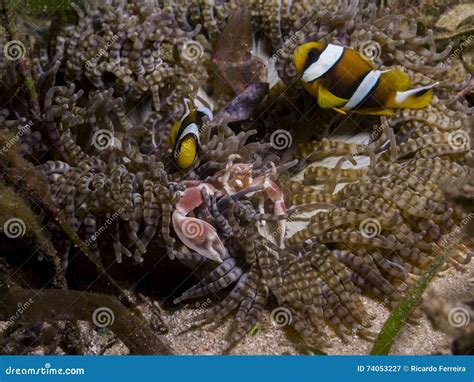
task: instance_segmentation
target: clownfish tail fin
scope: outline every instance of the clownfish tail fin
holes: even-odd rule
[[[432,89],[437,83],[430,85],[405,91],[397,91],[392,101],[388,106],[392,108],[397,108],[420,109],[426,107],[431,103],[432,99]]]

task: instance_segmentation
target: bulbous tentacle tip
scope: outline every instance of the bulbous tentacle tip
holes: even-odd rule
[[[177,235],[183,244],[190,249],[194,250],[202,256],[211,260],[221,263],[226,254],[226,250],[217,233],[214,227],[208,223],[202,220],[182,215],[177,209],[172,215],[173,226]]]

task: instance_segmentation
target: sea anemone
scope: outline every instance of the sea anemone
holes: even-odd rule
[[[201,279],[173,301],[178,302],[214,295],[220,302],[193,319],[199,324],[218,322],[235,311],[235,323],[230,334],[230,343],[238,342],[256,324],[265,308],[276,305],[288,316],[288,323],[310,344],[322,347],[330,345],[326,329],[331,328],[343,338],[354,334],[373,341],[377,333],[370,330],[371,316],[360,297],[364,294],[379,301],[393,309],[443,249],[452,232],[467,215],[445,195],[445,190],[471,190],[464,180],[472,178],[471,109],[462,93],[471,78],[460,62],[447,59],[454,44],[439,45],[430,30],[420,34],[417,23],[392,10],[378,7],[372,2],[309,0],[285,3],[252,1],[194,2],[189,7],[187,1],[106,0],[99,5],[76,6],[77,22],[61,24],[47,39],[30,48],[36,98],[32,98],[11,61],[2,63],[0,126],[18,139],[22,157],[35,165],[38,176],[49,184],[49,198],[68,224],[95,257],[97,263],[142,263],[148,258],[180,259]],[[355,116],[345,117],[317,107],[300,85],[290,56],[296,46],[309,41],[331,42],[351,46],[383,69],[396,66],[408,74],[416,86],[438,82],[431,106],[420,110],[400,110],[392,117]],[[171,219],[190,184],[209,184],[220,191],[210,195],[205,189],[188,215],[213,226],[226,252],[219,264],[200,256],[179,240]],[[216,117],[203,128],[200,153],[193,168],[184,172],[175,165],[167,143],[172,125],[184,112],[184,98],[198,99],[213,106]],[[229,36],[234,12],[241,12],[243,29],[247,24],[255,48],[238,40],[229,45],[237,52],[235,62],[228,61],[230,49],[222,44],[222,36]],[[74,242],[49,221],[48,231],[55,240],[64,273],[68,268]],[[462,244],[449,258],[449,263],[468,264],[471,254]],[[269,182],[284,195],[277,203],[267,188],[254,184],[256,178]],[[16,93],[23,99],[33,99],[36,108],[5,96]],[[237,164],[250,170],[243,175],[234,171]],[[271,213],[281,201],[286,209],[281,213]],[[252,66],[256,70],[249,75],[242,69]],[[152,244],[161,254],[149,251]],[[1,34],[2,45],[8,40]]]

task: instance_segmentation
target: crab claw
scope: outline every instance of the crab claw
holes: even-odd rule
[[[173,226],[175,231],[181,242],[189,248],[194,250],[202,256],[221,263],[226,251],[225,247],[219,238],[214,227],[208,223],[202,220],[184,216],[180,211],[175,210],[172,217]]]
[[[264,183],[265,191],[268,196],[274,204],[274,215],[276,216],[281,215],[286,213],[286,209],[283,192],[280,189],[276,183],[269,179],[265,179]],[[280,248],[284,248],[284,242],[286,231],[286,219],[278,220],[279,242]]]

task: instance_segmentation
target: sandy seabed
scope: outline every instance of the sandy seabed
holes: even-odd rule
[[[195,309],[187,308],[182,309],[164,317],[167,326],[174,329],[164,336],[166,340],[178,354],[221,354],[227,349],[226,335],[232,320],[232,315],[220,325],[187,330],[189,325],[183,327],[183,323],[188,323],[191,317],[196,316]],[[424,315],[416,324],[408,323],[404,326],[393,344],[390,354],[400,355],[450,354],[451,339],[447,334],[434,330]],[[302,354],[296,345],[295,340],[290,338],[283,329],[274,326],[270,318],[270,310],[266,309],[258,325],[258,329],[254,335],[247,335],[236,346],[230,350],[229,354],[254,355]],[[474,285],[471,281],[474,277],[474,262],[472,262],[462,271],[451,268],[437,276],[428,288],[436,295],[447,300],[463,300],[468,296],[474,296]],[[373,344],[356,336],[349,336],[345,342],[328,329],[331,340],[331,347],[324,349],[328,354],[355,355],[362,355],[369,354]],[[372,322],[371,330],[378,333],[389,315],[389,311],[380,303],[366,297],[361,297],[369,314],[377,316]]]

